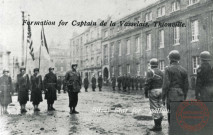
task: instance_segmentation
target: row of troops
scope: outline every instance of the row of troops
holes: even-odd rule
[[[145,97],[150,99],[149,100],[150,106],[150,110],[154,112],[152,114],[154,121],[154,126],[149,130],[154,131],[160,131],[162,130],[161,123],[163,119],[163,117],[162,113],[158,111],[162,106],[162,105],[166,105],[167,106],[168,114],[168,122],[170,123],[171,102],[181,102],[185,100],[186,100],[189,87],[188,78],[188,74],[187,70],[183,67],[181,66],[179,62],[181,57],[180,56],[179,52],[176,50],[174,50],[169,53],[168,57],[169,61],[169,66],[165,67],[165,71],[163,73],[158,67],[158,59],[154,58],[150,60],[150,68],[147,73],[145,85]],[[213,67],[209,64],[212,64],[209,62],[213,59],[208,51],[205,51],[200,53],[200,57],[201,63],[200,67],[197,70],[197,77],[195,93],[195,97],[197,100],[204,101],[213,101]]]
[[[49,73],[45,75],[43,80],[42,81],[42,77],[39,73],[39,69],[37,68],[34,69],[34,73],[29,79],[29,75],[26,72],[26,68],[22,67],[20,69],[20,74],[17,75],[17,82],[15,87],[15,91],[17,91],[18,95],[18,101],[20,105],[21,114],[27,112],[26,107],[27,102],[30,100],[32,103],[34,107],[34,111],[41,111],[38,107],[39,105],[43,100],[42,96],[42,92],[46,93],[45,94],[45,98],[47,101],[47,110],[50,111],[54,111],[55,109],[53,106],[55,100],[57,100],[57,89],[60,90],[61,86],[61,85],[56,76],[53,72],[54,68],[50,67],[49,69]],[[10,76],[8,75],[9,71],[10,70],[3,70],[3,75],[0,79],[0,96],[1,112],[7,114],[7,109],[9,104],[13,102],[11,97],[14,91],[12,84],[12,80]],[[70,71],[66,74],[64,82],[64,88],[69,94],[69,98],[71,95],[77,95],[74,93],[79,93],[80,89],[76,92],[72,93],[73,89],[74,88],[66,87],[71,83],[73,87],[73,84],[74,80],[70,80]],[[70,102],[70,108],[72,105],[72,109],[71,113],[77,113],[79,112],[75,111],[75,107],[77,105],[77,101],[76,96],[74,96],[75,99],[73,100],[73,96]],[[81,74],[78,74],[76,70],[74,70],[72,76],[76,76],[77,75],[78,82],[81,82],[80,75]],[[77,67],[77,65],[73,65],[72,68]],[[81,87],[81,83],[79,83],[79,88]],[[31,92],[30,97],[29,99],[29,92]]]

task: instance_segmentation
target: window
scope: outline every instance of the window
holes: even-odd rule
[[[140,52],[140,41],[139,37],[136,37],[135,42],[135,48],[136,46],[135,50],[136,48],[136,53]]]
[[[191,26],[192,36],[192,41],[198,41],[199,39],[198,40],[199,32],[199,27],[198,20],[195,20],[191,22]]]
[[[193,56],[192,59],[192,64],[193,70],[193,74],[197,74],[197,69],[199,66],[199,57],[197,56]]]
[[[189,0],[189,6],[195,4],[199,2],[201,0]]]
[[[111,70],[112,75],[114,75],[114,67],[112,65]]]
[[[113,34],[114,29],[110,29],[110,36],[114,35]]]
[[[122,50],[121,41],[118,41],[119,54],[120,57],[122,54]]]
[[[94,58],[92,56],[91,61],[91,65],[94,65]]]
[[[146,50],[151,50],[151,34],[150,33],[146,35]]]
[[[159,48],[164,48],[164,30],[160,30],[159,33],[159,40],[160,44]]]
[[[94,49],[93,44],[91,44],[91,53],[93,53]]]
[[[180,27],[174,27],[174,45],[179,45],[180,43]]]
[[[128,63],[127,68],[127,73],[130,73],[130,65]]]
[[[108,33],[107,29],[104,33],[104,36],[105,38],[108,37]]]
[[[148,12],[150,13],[146,13],[145,18],[146,22],[153,20],[152,19],[152,12]]]
[[[61,67],[61,71],[63,71],[63,67]]]
[[[165,6],[158,8],[157,13],[157,17],[161,17],[165,15]]]
[[[160,60],[159,63],[159,69],[163,71],[164,71],[165,65],[165,61],[164,60]]]
[[[180,1],[178,0],[176,2],[175,0],[172,4],[172,12],[174,12],[180,10]]]
[[[131,54],[130,53],[130,40],[128,39],[126,43],[127,45],[127,55]]]
[[[119,73],[119,75],[122,75],[122,66],[119,65],[118,67]]]
[[[111,43],[111,59],[114,55],[114,43]]]
[[[137,73],[138,77],[140,74],[140,66],[139,62],[136,66]]]

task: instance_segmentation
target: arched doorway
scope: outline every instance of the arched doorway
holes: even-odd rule
[[[105,66],[103,73],[104,81],[108,81],[107,80],[109,76],[109,72],[107,68]]]

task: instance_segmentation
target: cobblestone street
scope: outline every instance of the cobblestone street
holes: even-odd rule
[[[149,106],[148,99],[145,99],[142,91],[133,91],[129,93],[115,91],[114,93],[110,88],[105,87],[101,93],[97,89],[94,93],[90,88],[88,92],[84,92],[83,88],[79,94],[79,101],[78,105],[76,109],[81,113],[79,114],[69,114],[68,100],[68,95],[64,93],[58,94],[58,99],[55,103],[56,112],[47,112],[46,99],[40,105],[41,112],[34,113],[32,104],[28,101],[27,108],[28,112],[25,114],[20,114],[20,109],[19,105],[17,101],[17,96],[13,96],[13,104],[10,105],[8,109],[9,115],[1,115],[0,118],[1,123],[0,134],[4,135],[9,134],[22,134],[26,135],[33,134],[76,134],[87,135],[102,134],[125,135],[130,134],[140,135],[149,134],[153,135],[158,134],[167,134],[168,130],[168,125],[167,121],[166,114],[164,114],[165,117],[163,121],[163,132],[151,132],[147,129],[153,125],[153,121],[149,110]]]

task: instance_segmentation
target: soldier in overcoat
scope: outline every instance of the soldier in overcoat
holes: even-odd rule
[[[117,79],[118,88],[119,92],[121,90],[122,82],[122,76],[119,75]]]
[[[30,89],[30,82],[28,74],[26,74],[26,68],[22,67],[20,69],[20,74],[17,75],[17,79],[16,88],[18,92],[18,100],[20,104],[21,108],[21,113],[27,112],[26,108],[26,104],[28,100],[29,102],[29,98],[28,93]]]
[[[114,92],[115,91],[116,83],[116,77],[113,75],[112,74],[111,80],[112,84],[112,88]]]
[[[32,75],[30,81],[31,79],[31,97],[30,101],[31,101],[34,107],[34,111],[40,111],[40,109],[38,107],[40,103],[41,102],[43,101],[42,96],[42,90],[44,89],[43,87],[43,83],[41,75],[39,75],[39,68],[35,68],[34,70],[34,74]]]
[[[57,76],[53,73],[54,69],[55,68],[51,67],[49,69],[49,73],[45,75],[43,83],[44,83],[45,94],[45,98],[47,101],[47,110],[49,111],[53,111],[56,109],[53,106],[53,105],[55,101],[56,99],[57,101]]]
[[[195,95],[197,100],[206,101],[213,101],[213,68],[210,64],[211,60],[212,60],[211,55],[208,51],[204,51],[200,53],[200,56],[201,64],[197,70],[197,75],[196,88]]]
[[[175,50],[173,50],[169,53],[168,57],[170,65],[169,66],[165,68],[165,72],[163,86],[162,98],[164,106],[166,102],[168,113],[168,121],[170,124],[170,103],[173,101],[178,101],[180,102],[185,100],[186,99],[189,85],[188,82],[188,77],[187,70],[184,68],[179,64],[180,58],[180,56],[179,51]]]
[[[85,92],[88,92],[88,90],[87,90],[89,86],[89,82],[88,75],[85,76],[87,77],[85,77],[83,82],[84,84]]]
[[[96,87],[96,79],[94,74],[91,81],[92,83],[92,90],[95,91]]]
[[[9,71],[10,70],[4,69],[3,71],[3,75],[4,76],[0,77],[0,103],[3,108],[3,113],[8,114],[7,109],[8,106],[11,102],[12,104],[12,100],[11,96],[13,92],[12,81],[11,77],[8,75]]]
[[[76,111],[76,107],[78,102],[78,93],[79,93],[81,88],[82,82],[80,74],[77,70],[77,64],[73,63],[75,64],[72,64],[72,70],[68,71],[65,76],[65,79],[66,85],[68,89],[69,100],[70,114],[77,114],[80,113]]]
[[[98,79],[98,83],[99,91],[102,91],[102,86],[103,80],[102,75],[99,75]]]

